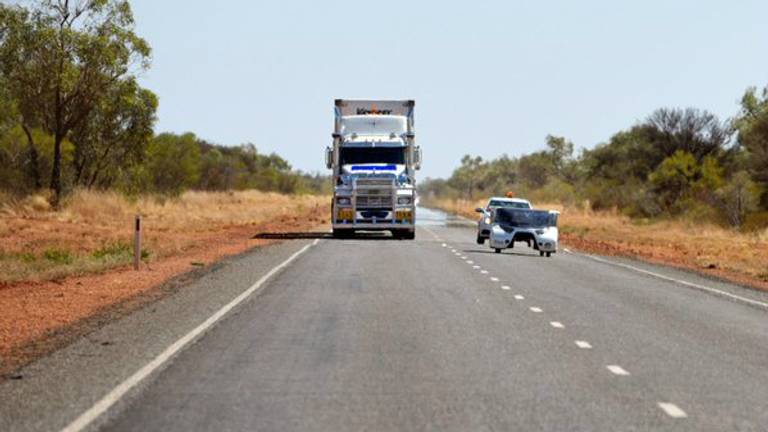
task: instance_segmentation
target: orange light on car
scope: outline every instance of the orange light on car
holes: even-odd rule
[[[514,198],[515,195],[513,191],[509,191],[506,193],[506,197],[509,198]]]

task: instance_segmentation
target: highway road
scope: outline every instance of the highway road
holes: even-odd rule
[[[0,384],[0,430],[98,429],[116,431],[262,430],[267,431],[451,430],[590,431],[668,430],[693,431],[768,431],[768,298],[763,294],[680,271],[627,260],[595,258],[582,254],[561,252],[547,259],[524,247],[499,254],[475,244],[471,225],[421,208],[417,241],[398,241],[372,236],[351,240],[302,239],[259,250],[231,260],[177,294],[105,328],[23,371],[27,379]]]

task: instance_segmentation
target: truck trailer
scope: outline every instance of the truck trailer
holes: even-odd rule
[[[421,166],[421,150],[415,144],[414,115],[414,100],[354,100],[336,99],[335,104],[335,117],[332,147],[326,148],[326,166],[333,171],[334,192],[331,217],[334,237],[352,237],[356,231],[390,231],[395,238],[415,239],[416,203],[416,184],[415,173]]]

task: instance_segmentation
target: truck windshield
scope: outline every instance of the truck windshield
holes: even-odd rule
[[[382,163],[387,164],[405,164],[405,147],[342,147],[340,153],[340,161],[341,165]]]
[[[536,210],[529,210],[505,208],[496,209],[495,220],[498,224],[516,227],[541,227],[556,226],[558,219],[552,217],[548,211]]]

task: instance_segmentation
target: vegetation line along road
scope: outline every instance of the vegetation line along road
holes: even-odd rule
[[[563,137],[547,136],[545,150],[518,157],[503,156],[488,161],[467,155],[448,179],[433,179],[420,183],[422,203],[476,219],[474,208],[480,206],[489,195],[498,195],[510,190],[533,201],[536,207],[561,209],[562,239],[572,246],[598,253],[628,255],[697,270],[768,290],[768,91],[767,87],[761,91],[750,87],[741,98],[741,109],[732,119],[722,120],[705,111],[693,108],[662,108],[628,129],[617,133],[607,142],[574,154],[574,143]]]

